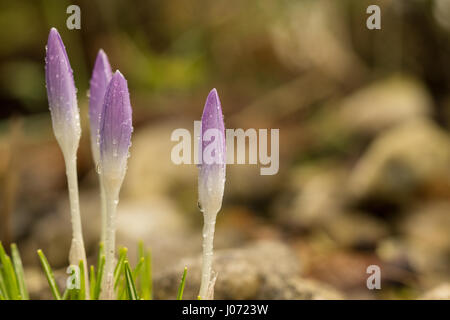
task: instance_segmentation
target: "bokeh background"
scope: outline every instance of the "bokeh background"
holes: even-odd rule
[[[193,129],[193,120],[199,120],[207,94],[214,86],[219,91],[227,128],[280,128],[280,170],[276,176],[261,176],[257,165],[228,165],[225,197],[216,232],[216,297],[237,299],[256,298],[296,299],[335,298],[374,299],[404,299],[449,297],[450,273],[450,2],[446,0],[283,0],[240,1],[236,0],[116,1],[17,1],[0,1],[0,237],[4,243],[17,242],[23,256],[29,288],[34,298],[50,297],[35,250],[42,248],[63,282],[71,234],[64,162],[52,132],[45,87],[44,66],[45,45],[50,27],[57,27],[63,39],[74,71],[83,130],[78,156],[81,209],[87,253],[94,264],[99,238],[99,201],[97,177],[90,153],[87,107],[89,78],[98,49],[104,48],[114,69],[120,69],[129,82],[135,129],[128,171],[122,191],[118,215],[118,244],[128,246],[132,257],[137,243],[141,238],[152,251],[155,298],[174,298],[184,264],[189,266],[185,297],[194,297],[198,288],[202,217],[197,207],[197,170],[194,165],[175,166],[170,160],[172,130],[179,128]],[[75,2],[81,9],[81,30],[66,29],[66,7]],[[366,8],[371,4],[380,5],[382,30],[366,29]],[[382,290],[367,290],[367,266],[380,265]]]

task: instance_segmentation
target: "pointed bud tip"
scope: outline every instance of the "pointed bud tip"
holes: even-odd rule
[[[48,38],[48,45],[57,44],[62,44],[62,40],[60,35],[56,28],[52,27],[50,30]]]
[[[59,34],[56,28],[54,27],[53,26],[50,30],[50,34],[53,35],[58,35]]]
[[[114,73],[113,77],[114,76],[115,77],[119,77],[124,78],[123,74],[117,69]]]
[[[220,99],[216,88],[213,88],[209,93],[207,97],[202,116],[202,120],[203,126],[207,128],[214,127],[219,128],[223,127],[223,117]],[[213,121],[209,120],[212,118],[216,120]]]
[[[116,83],[120,84],[119,85],[124,87],[127,88],[127,81],[123,75],[119,70],[116,70],[113,75],[111,79],[111,82]]]

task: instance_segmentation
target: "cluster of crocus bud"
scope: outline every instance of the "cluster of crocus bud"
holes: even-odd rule
[[[91,146],[93,157],[99,176],[102,205],[102,238],[105,250],[105,268],[102,280],[101,299],[114,299],[115,231],[116,212],[119,199],[119,194],[126,171],[132,132],[132,113],[127,82],[119,70],[113,74],[106,54],[101,49],[97,56],[90,83],[89,113],[91,134]],[[46,83],[54,133],[62,151],[65,160],[69,191],[73,236],[69,260],[72,265],[79,265],[80,259],[87,266],[80,219],[76,163],[76,156],[81,133],[79,112],[77,104],[76,91],[72,71],[64,45],[56,29],[52,28],[48,40],[46,59]],[[215,279],[212,274],[213,244],[216,217],[221,208],[224,190],[226,167],[226,153],[225,130],[221,104],[215,88],[208,95],[202,116],[201,141],[201,162],[199,166],[198,187],[199,206],[204,216],[203,239],[203,259],[201,285],[199,295],[202,299],[213,299]]]
[[[127,82],[121,73],[117,71],[113,74],[106,54],[100,49],[96,60],[90,84],[90,92],[89,109],[91,133],[91,147],[93,156],[100,178],[100,184],[102,203],[102,240],[105,246],[105,273],[102,291],[102,297],[112,299],[113,295],[112,275],[114,270],[115,234],[115,216],[120,189],[124,178],[127,166],[128,150],[131,144],[132,122],[132,114]],[[59,34],[56,29],[52,28],[49,35],[46,56],[46,85],[54,133],[65,160],[69,191],[73,236],[69,259],[71,265],[78,265],[81,259],[86,267],[87,266],[82,234],[81,220],[79,206],[76,164],[76,155],[81,133],[80,120],[72,71],[65,48]]]

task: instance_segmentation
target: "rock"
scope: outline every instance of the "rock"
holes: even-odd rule
[[[389,235],[389,229],[385,222],[366,213],[360,212],[353,212],[349,213],[343,213],[330,218],[324,226],[324,228],[333,241],[335,241],[340,247],[355,248],[375,248],[378,242]]]
[[[378,133],[387,128],[400,123],[413,119],[430,115],[432,108],[432,102],[430,96],[421,84],[409,78],[396,76],[372,84],[360,90],[346,98],[339,104],[338,121],[342,122],[343,127],[354,133],[372,135]]]
[[[261,299],[295,300],[338,300],[344,298],[342,294],[332,287],[324,284],[318,281],[306,279],[297,276],[282,279],[278,278],[271,284],[271,281],[267,281],[260,294]]]
[[[450,283],[444,283],[428,291],[421,296],[420,295],[419,299],[424,300],[450,300]]]
[[[450,192],[450,138],[447,133],[428,120],[420,119],[406,122],[383,133],[373,142],[357,164],[349,179],[349,189],[352,196],[357,200],[374,198],[398,202],[407,200],[415,191],[438,188],[444,193]]]
[[[445,280],[450,281],[450,276],[449,272],[450,268],[450,202],[438,202],[434,203],[425,204],[415,210],[398,222],[399,228],[404,236],[408,249],[408,255],[412,265],[417,270],[422,274],[428,275],[437,281]]]
[[[54,211],[50,212],[35,223],[32,228],[29,236],[22,246],[24,264],[38,264],[36,249],[42,249],[49,261],[52,267],[56,268],[67,266],[72,233],[72,228],[70,220],[70,209],[68,195],[64,194],[56,205]],[[87,255],[97,252],[98,244],[100,240],[100,206],[98,192],[80,192],[80,206],[83,231],[83,237]]]
[[[152,196],[144,200],[124,200],[119,203],[117,215],[117,244],[128,248],[130,261],[137,261],[137,248],[138,242],[142,240],[147,248],[151,250],[152,254],[152,267],[154,273],[166,268],[166,266],[175,264],[183,257],[197,253],[201,248],[201,231],[196,232],[188,222],[186,216],[182,214],[175,206],[172,201],[161,196]]]
[[[179,165],[175,165],[171,160],[171,150],[178,142],[171,141],[171,137],[172,131],[178,128],[185,128],[190,131],[193,139],[193,122],[167,122],[159,124],[153,124],[147,127],[143,127],[136,131],[133,137],[133,144],[130,150],[131,156],[128,160],[128,166],[127,175],[122,190],[122,194],[128,197],[136,199],[146,199],[149,194],[156,195],[166,195],[175,189],[178,190],[188,189],[196,193],[197,169],[194,164],[190,165],[183,164]]]
[[[332,166],[320,166],[316,167],[301,167],[293,171],[291,175],[291,188],[293,196],[289,203],[279,203],[275,209],[277,216],[287,224],[291,226],[304,227],[309,227],[321,225],[325,223],[331,218],[338,215],[346,201],[345,188],[342,187],[348,174],[344,169]]]
[[[273,273],[286,277],[299,273],[299,265],[294,253],[286,246],[278,242],[256,242],[241,249],[215,250],[213,269],[218,275],[215,287],[215,299],[251,299],[257,297],[268,274]],[[193,299],[197,296],[200,283],[201,267],[201,257],[184,259],[176,265],[155,276],[155,290],[156,298],[161,299],[170,299],[176,297],[176,293],[184,266],[187,266],[188,270],[185,291],[185,297]]]
[[[297,257],[287,246],[279,242],[271,241],[261,241],[249,245],[241,249],[216,250],[214,258],[214,269],[218,275],[215,287],[215,299],[296,299],[324,297],[334,297],[334,292],[328,291],[318,284],[300,279],[298,275],[300,268]],[[169,268],[154,276],[155,299],[175,299],[184,265],[188,267],[184,297],[191,300],[197,296],[200,284],[201,258],[186,258],[179,264]]]

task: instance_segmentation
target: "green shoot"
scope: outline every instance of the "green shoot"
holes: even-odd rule
[[[29,298],[27,288],[25,283],[25,279],[22,262],[20,256],[17,246],[14,242],[12,245],[11,243],[11,254],[13,262],[14,268],[17,278],[18,288],[21,296],[23,300],[28,300]]]
[[[124,264],[125,268],[125,275],[127,291],[128,295],[130,300],[139,300],[136,289],[135,284],[130,266],[128,260],[125,260]]]
[[[127,248],[123,248],[119,249],[119,257],[114,273],[114,288],[116,288],[118,284],[121,273],[122,275],[124,262],[127,256]]]
[[[187,267],[185,267],[184,270],[181,281],[178,291],[177,298],[177,300],[182,300],[185,284],[186,277],[187,271]]]
[[[56,300],[61,300],[61,298],[59,290],[51,268],[45,256],[40,248],[37,252],[38,254],[48,282],[53,295]]]
[[[90,295],[91,299],[94,299],[96,283],[96,278],[95,269],[93,265],[92,266],[91,264],[89,273],[90,277],[89,282],[90,280]]]
[[[80,286],[78,299],[81,300],[85,300],[86,298],[86,276],[85,271],[84,264],[83,260],[80,260],[79,264],[80,280]]]
[[[103,277],[105,261],[105,257],[103,254],[100,259],[100,262],[98,267],[96,283],[94,292],[94,296],[91,298],[94,300],[98,300],[100,295],[101,289],[101,285]]]
[[[8,294],[9,299],[16,300],[20,300],[21,298],[19,291],[16,275],[10,257],[6,253],[0,241],[0,261],[3,267],[2,272],[3,278],[4,280],[5,290]]]

